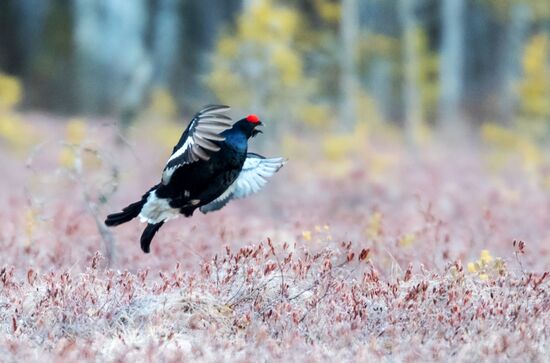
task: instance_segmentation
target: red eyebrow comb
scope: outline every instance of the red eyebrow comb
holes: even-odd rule
[[[254,114],[251,114],[246,117],[246,119],[247,121],[253,123],[259,123],[260,121],[259,117],[258,116]]]

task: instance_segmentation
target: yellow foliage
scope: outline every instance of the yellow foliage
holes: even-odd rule
[[[511,130],[501,126],[495,123],[486,123],[482,125],[482,136],[484,140],[492,145],[505,149],[515,149],[518,140],[517,138],[517,134]]]
[[[496,151],[490,159],[492,168],[497,168],[501,167],[511,158],[518,155],[521,160],[523,168],[528,172],[532,173],[536,172],[545,159],[543,153],[535,142],[530,138],[521,133],[501,126],[494,123],[487,123],[482,126],[482,137],[485,142],[494,147]]]
[[[329,226],[325,224],[326,225],[315,225],[314,230],[315,228],[315,231],[319,233],[325,231],[329,231],[330,229],[330,227]]]
[[[368,172],[371,177],[376,180],[381,181],[385,173],[393,166],[397,165],[398,161],[396,156],[391,154],[386,154],[378,152],[374,152],[367,160],[367,164]]]
[[[414,233],[408,233],[400,237],[398,242],[400,246],[407,247],[411,247],[416,240],[416,237]]]
[[[527,2],[532,6],[533,10],[533,15],[536,17],[534,18],[546,20],[550,17],[550,3],[546,0],[531,0]]]
[[[239,47],[238,43],[236,39],[225,36],[222,36],[218,41],[218,51],[222,54],[228,57],[234,57],[238,56]]]
[[[319,165],[319,170],[326,176],[330,178],[340,179],[348,176],[353,169],[355,165],[354,161],[348,158],[345,158],[329,164],[323,165]]]
[[[360,127],[375,126],[381,126],[383,123],[383,118],[380,113],[378,108],[377,103],[374,98],[367,93],[361,90],[357,97],[357,107],[358,121],[363,125]],[[364,132],[367,134],[369,132]]]
[[[341,161],[348,156],[352,154],[357,153],[367,144],[367,129],[365,124],[358,124],[355,131],[350,133],[330,134],[323,139],[323,148],[325,156],[329,159],[337,161]]]
[[[545,144],[547,136],[550,130],[550,74],[550,36],[541,33],[533,36],[529,41],[525,48],[522,59],[523,77],[518,86],[521,116],[516,121],[513,128],[507,128],[491,123],[483,125],[482,130],[483,139],[495,149],[489,156],[490,165],[494,168],[499,168],[517,158],[524,169],[536,181],[540,180],[543,186],[547,185],[544,175],[539,175],[544,168],[545,159],[543,150],[539,144]]]
[[[506,265],[504,261],[500,258],[493,258],[488,250],[485,249],[481,251],[479,260],[472,262],[467,263],[467,270],[469,273],[476,274],[481,281],[485,281],[489,279],[490,276],[500,276],[506,274]]]
[[[496,14],[501,21],[511,21],[510,16],[515,9],[516,6],[521,4],[523,6],[530,8],[530,14],[534,20],[540,20],[544,21],[550,17],[550,3],[546,0],[505,0],[507,1],[499,0],[484,0],[489,4],[496,10]]]
[[[69,145],[65,146],[61,151],[59,155],[59,162],[61,166],[68,168],[72,168],[76,167],[76,163],[80,162],[82,160],[78,160],[76,153],[78,148],[82,145],[85,140],[86,136],[86,125],[85,121],[79,118],[73,118],[68,121],[66,125],[65,132],[65,140]]]
[[[166,88],[154,88],[151,94],[150,101],[148,108],[148,112],[155,116],[159,116],[165,119],[174,119],[177,115],[177,105],[173,97],[170,92]]]
[[[272,55],[274,64],[277,68],[285,71],[281,73],[282,81],[285,86],[295,86],[302,76],[302,63],[299,57],[294,53],[283,47],[278,47],[274,50]]]
[[[87,144],[88,131],[86,121],[80,118],[73,118],[67,121],[65,128],[65,145],[61,150],[58,157],[58,161],[61,166],[70,169],[78,169],[83,167],[90,168],[96,168],[101,166],[101,159]]]
[[[314,0],[314,4],[318,14],[328,23],[335,24],[339,22],[341,18],[341,3],[331,0]]]
[[[488,280],[488,274],[484,273],[480,273],[478,276],[481,281],[485,281]]]
[[[550,116],[550,37],[546,34],[538,34],[533,36],[527,45],[524,52],[522,62],[524,75],[520,85],[521,107],[522,113],[528,118],[534,121],[546,122]]]
[[[327,128],[331,124],[330,111],[328,105],[316,104],[307,104],[298,111],[298,117],[309,126],[314,127],[320,129]]]
[[[499,178],[494,181],[496,189],[499,193],[500,197],[509,204],[512,205],[521,201],[521,195],[520,191],[516,188],[512,187],[501,179]]]
[[[414,31],[414,40],[415,46],[419,55],[418,74],[418,79],[419,83],[422,113],[427,120],[435,120],[438,107],[440,89],[439,74],[439,58],[436,52],[431,52],[428,43],[428,37],[425,31],[419,28]],[[428,129],[424,123],[419,131],[421,133],[419,141],[426,141]]]
[[[27,133],[29,129],[24,125],[19,117],[13,114],[9,113],[4,113],[0,112],[0,140],[4,139],[15,149],[20,149],[28,145],[29,141]]]
[[[149,130],[149,135],[160,144],[164,146],[169,148],[176,144],[182,132],[182,125],[174,122],[157,122],[151,130]]]
[[[315,104],[310,101],[315,81],[305,77],[303,58],[305,48],[299,45],[299,39],[305,32],[305,26],[298,11],[290,6],[277,3],[272,0],[254,1],[239,17],[234,31],[227,33],[219,38],[213,58],[213,69],[205,81],[221,102],[232,105],[236,108],[246,109],[262,105],[263,113],[278,119],[301,119],[305,114],[303,109]],[[313,120],[320,120],[327,118],[311,116],[306,122]],[[312,109],[317,116],[322,113],[322,108]]]
[[[216,94],[223,102],[239,107],[246,107],[252,98],[253,89],[250,87],[243,87],[243,79],[239,78],[239,76],[231,71],[229,64],[220,64],[217,68],[216,66],[208,77],[207,82]]]
[[[324,241],[328,241],[332,240],[332,237],[330,233],[330,229],[328,225],[322,225],[324,226],[317,225],[314,227],[314,231],[308,230],[304,230],[302,233],[302,238],[306,241],[312,241],[314,236],[315,236],[315,242],[320,243]]]
[[[256,1],[253,5],[249,7],[247,12],[242,14],[238,22],[238,31],[243,41],[251,41],[261,43],[273,41],[273,38],[280,40],[284,40],[291,42],[299,22],[298,14],[291,9],[281,6],[275,6],[271,0],[265,0],[261,1]]]
[[[366,233],[369,239],[374,239],[380,236],[382,232],[382,214],[378,211],[374,213],[373,214],[368,221],[367,226]]]
[[[4,74],[0,73],[0,142],[5,141],[9,145],[16,150],[22,150],[33,142],[29,127],[23,123],[21,119],[16,115],[14,109],[21,100],[22,96],[22,87],[17,78],[8,76]]]
[[[38,218],[36,211],[32,208],[29,208],[25,214],[25,230],[27,239],[26,239],[25,243],[26,247],[30,246],[32,242],[33,237]]]
[[[153,141],[162,146],[168,149],[173,147],[178,141],[183,129],[187,126],[185,122],[182,123],[178,117],[178,106],[174,98],[168,89],[157,87],[152,90],[145,116],[141,120],[142,124],[139,128],[143,132]]]
[[[433,130],[426,122],[422,122],[416,127],[415,131],[414,140],[418,141],[421,145],[425,145],[430,143],[433,139],[434,133],[433,134]]]
[[[541,182],[541,186],[546,190],[549,191],[550,189],[550,175],[546,175],[542,178]]]
[[[358,53],[367,56],[379,55],[380,56],[390,57],[394,56],[399,52],[400,48],[399,40],[397,38],[389,36],[384,34],[376,33],[372,33],[365,37],[360,38],[359,47]]]
[[[493,258],[488,250],[485,249],[481,251],[480,255],[480,259],[481,263],[486,264],[491,263],[489,262],[493,261]]]
[[[282,138],[282,144],[281,148],[282,154],[290,158],[291,159],[295,159],[301,157],[306,157],[308,154],[310,149],[300,138],[294,135],[290,134],[285,134]]]
[[[358,140],[362,146],[365,146],[368,142],[370,135],[376,135],[377,138],[386,140],[389,142],[402,143],[402,130],[394,123],[386,122],[379,109],[376,100],[364,90],[361,90],[357,96],[358,119],[355,131],[358,137]],[[427,136],[429,131],[423,131]],[[373,154],[373,157],[377,157],[377,154]]]
[[[78,145],[82,144],[84,142],[86,135],[86,124],[84,120],[79,118],[74,118],[69,120],[66,126],[66,140],[69,144]]]
[[[328,159],[335,160],[340,160],[346,157],[355,148],[354,141],[355,138],[353,134],[336,134],[324,138],[323,143],[324,153]]]
[[[0,73],[0,112],[11,110],[21,101],[22,95],[22,88],[20,83],[17,78],[13,77]]]
[[[59,164],[64,167],[67,168],[73,168],[76,160],[76,156],[74,151],[72,148],[68,147],[64,147],[60,152],[59,157]]]

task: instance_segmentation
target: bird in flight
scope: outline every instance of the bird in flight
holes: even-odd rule
[[[286,160],[280,157],[266,158],[258,154],[248,152],[248,140],[262,132],[256,128],[263,125],[258,116],[252,114],[235,122],[225,114],[231,108],[221,105],[210,105],[205,107],[194,116],[176,145],[163,171],[160,182],[143,195],[141,200],[129,205],[120,212],[108,215],[105,221],[106,226],[116,226],[127,222],[139,216],[140,221],[148,223],[140,239],[142,251],[149,254],[151,241],[156,233],[166,221],[177,217],[181,214],[189,218],[197,208],[203,213],[219,210],[233,199],[244,198],[259,191],[267,182],[267,180],[283,166]]]

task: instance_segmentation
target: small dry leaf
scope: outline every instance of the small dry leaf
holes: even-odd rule
[[[370,252],[370,249],[363,249],[360,254],[359,256],[359,260],[362,261],[366,260]]]
[[[32,286],[33,285],[36,278],[36,274],[33,269],[29,269],[27,272],[27,279],[28,283]]]

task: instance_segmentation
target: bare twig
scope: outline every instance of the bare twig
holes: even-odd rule
[[[281,284],[281,296],[284,300],[285,297],[284,294],[286,289],[285,285],[284,274],[280,260],[277,255],[274,248],[273,244],[270,238],[268,238],[267,241],[270,248],[272,254],[276,260],[280,272]]]
[[[103,160],[98,151],[88,147],[83,147],[71,145],[70,146],[75,154],[74,167],[72,174],[74,180],[77,181],[82,189],[87,210],[94,219],[100,235],[104,243],[105,255],[107,263],[107,267],[111,267],[115,262],[116,243],[115,238],[111,231],[106,227],[99,215],[96,202],[92,200],[90,193],[88,184],[85,181],[83,168],[82,151],[87,152],[92,154],[99,159]],[[101,196],[105,200],[115,192],[117,183],[116,181],[112,183],[113,187],[110,192]],[[112,172],[113,180],[118,179],[118,170],[113,165]]]
[[[118,170],[113,163],[109,163],[111,166],[111,189],[101,194],[98,201],[94,201],[91,195],[90,187],[86,180],[84,173],[83,152],[89,153],[104,163],[105,158],[96,150],[88,146],[70,144],[65,142],[61,142],[56,145],[61,145],[70,149],[74,156],[73,167],[69,171],[69,176],[79,185],[82,190],[87,212],[93,217],[100,235],[104,243],[105,254],[108,267],[112,266],[115,260],[115,240],[114,236],[104,224],[98,210],[97,205],[104,203],[113,195],[117,188]],[[31,173],[36,174],[34,169],[35,157],[47,147],[51,145],[51,141],[46,141],[34,147],[27,158],[25,166]],[[25,194],[30,207],[34,202],[31,191],[25,186]]]
[[[525,276],[526,275],[526,271],[523,265],[520,255],[521,255],[525,254],[525,242],[520,240],[520,241],[515,240],[513,241],[514,253],[515,259],[519,266],[523,275]]]

